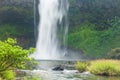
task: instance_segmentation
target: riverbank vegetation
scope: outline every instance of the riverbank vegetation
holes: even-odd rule
[[[88,67],[84,67],[84,71],[88,71],[93,74],[97,75],[108,76],[120,76],[120,61],[118,60],[111,60],[104,59],[100,60],[95,60],[88,62],[87,62],[86,66],[87,65],[87,66]],[[75,64],[80,66],[76,66],[76,70],[77,68],[81,73],[81,69],[83,72],[83,63],[85,66],[85,63],[83,62],[78,62]],[[88,66],[87,64],[89,63],[89,64]]]
[[[29,56],[32,52],[33,54],[34,48],[30,48],[29,50],[25,49],[21,48],[23,47],[18,46],[16,40],[11,38],[8,38],[8,39],[4,41],[0,41],[0,78],[7,80],[14,80],[15,78],[15,73],[16,69],[25,69],[27,65],[27,70],[28,68],[27,64],[29,63],[33,63],[32,57],[31,59]]]
[[[85,72],[87,69],[87,64],[84,62],[78,62],[75,64],[75,68],[80,72]]]
[[[68,37],[68,44],[69,48],[77,50],[81,50],[85,56],[93,58],[105,58],[107,57],[107,53],[113,49],[120,47],[120,27],[120,7],[117,7],[120,5],[120,1],[118,0],[115,2],[112,0],[96,0],[92,1],[86,0],[70,0],[70,6],[68,16],[69,16],[70,24],[69,32]]]

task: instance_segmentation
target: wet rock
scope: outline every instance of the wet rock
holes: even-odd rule
[[[60,65],[55,67],[51,70],[58,71],[63,71],[65,69]]]

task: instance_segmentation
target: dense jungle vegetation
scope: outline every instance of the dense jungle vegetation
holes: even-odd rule
[[[69,47],[78,50],[82,50],[84,54],[90,57],[95,57],[100,58],[106,57],[107,53],[108,53],[112,50],[110,49],[116,49],[114,48],[120,47],[120,9],[119,4],[120,6],[120,0],[115,0],[117,1],[111,0],[76,0],[70,0],[69,18],[70,26],[68,38],[68,43]],[[117,50],[114,54],[114,55],[118,55],[120,52],[118,51],[117,53]]]
[[[120,46],[120,4],[120,0],[75,0],[69,0],[70,3],[69,8],[68,16],[69,22],[69,26],[68,43],[68,47],[71,49],[78,50],[82,51],[85,56],[88,56],[93,58],[97,58],[106,57],[107,53],[108,53],[113,49],[119,48]],[[0,40],[4,40],[8,38],[8,37],[12,37],[17,38],[19,44],[24,47],[27,48],[30,46],[34,46],[35,42],[34,34],[34,25],[33,6],[33,0],[28,0],[30,1],[24,0],[25,1],[19,0],[11,0],[7,3],[6,4],[6,0],[0,0]],[[119,52],[115,52],[115,56],[117,54],[119,54]]]
[[[26,48],[30,47],[28,46],[33,46],[34,42],[34,21],[33,12],[34,14],[33,9],[33,0],[8,0],[10,1],[6,0],[0,0],[0,40],[4,40],[8,38],[9,37],[17,38],[17,40],[19,44],[20,45]]]

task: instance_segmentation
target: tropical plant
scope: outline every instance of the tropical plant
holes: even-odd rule
[[[17,69],[21,68],[19,69],[24,68],[25,68],[25,67],[27,63],[25,62],[29,62],[27,61],[31,62],[31,58],[29,58],[29,56],[32,52],[33,54],[34,48],[30,48],[29,50],[23,49],[22,47],[18,46],[16,40],[11,38],[8,38],[8,39],[4,41],[0,41],[0,76],[3,77],[1,74],[2,73],[6,73],[6,71],[12,70],[17,68]]]

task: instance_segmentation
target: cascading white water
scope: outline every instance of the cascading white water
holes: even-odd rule
[[[63,51],[62,46],[63,45],[65,45],[65,42],[66,44],[65,40],[68,30],[67,19],[66,17],[68,9],[68,0],[39,0],[39,2],[40,2],[38,7],[39,9],[40,19],[38,31],[38,38],[36,46],[35,58],[38,59],[58,59],[64,55],[65,53],[65,48]],[[62,35],[64,35],[62,39],[64,40],[62,41],[60,41],[59,38]],[[61,45],[61,42],[63,42],[64,44]]]

